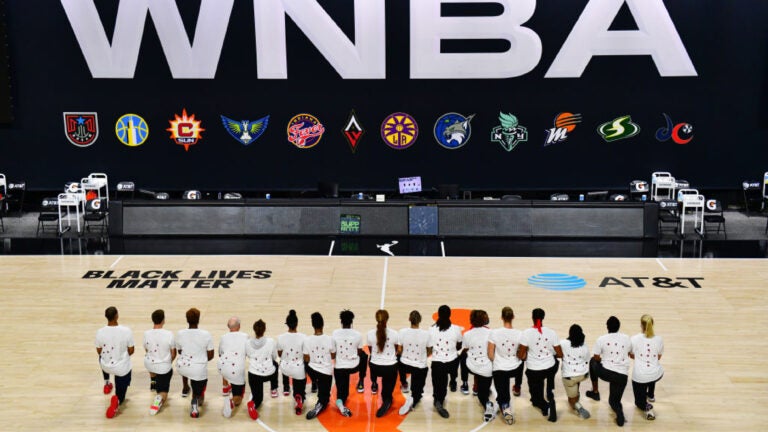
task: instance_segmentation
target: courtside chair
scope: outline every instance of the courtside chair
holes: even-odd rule
[[[717,225],[716,234],[720,233],[721,226],[725,237],[727,240],[726,222],[724,217],[722,203],[718,200],[711,199],[706,201],[704,212],[704,219],[705,233],[711,232],[708,226]]]
[[[85,213],[83,218],[85,231],[91,231],[91,227],[94,226],[98,227],[99,231],[103,233],[106,232],[108,212],[106,201],[103,197],[102,199],[92,199],[86,203]]]
[[[679,235],[680,220],[679,207],[678,201],[670,199],[663,199],[659,201],[658,224],[658,231],[660,235],[666,232],[671,232],[676,235]]]
[[[40,212],[38,218],[38,222],[36,236],[39,236],[41,232],[45,233],[48,228],[47,224],[49,224],[53,231],[58,232],[59,209],[58,206],[58,198],[53,197],[51,198],[45,198],[42,200]],[[65,212],[62,216],[66,215]]]

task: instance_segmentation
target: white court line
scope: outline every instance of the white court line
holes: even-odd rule
[[[267,425],[260,419],[259,419],[255,421],[257,422],[256,423],[264,429],[268,431],[269,432],[276,432],[275,430],[271,428]]]
[[[474,429],[473,429],[469,432],[477,432],[479,431],[488,425],[491,422],[483,422],[483,423]]]
[[[668,270],[664,265],[659,258],[656,258],[656,262],[662,267],[664,271],[668,271]]]
[[[335,240],[332,240],[329,251],[328,256],[332,256],[333,248],[334,250]]]
[[[444,241],[441,241],[441,245],[442,257],[445,257],[446,256],[445,251]]]
[[[387,275],[388,267],[388,257],[385,257],[384,266],[383,276],[382,281],[382,289],[381,296],[380,309],[384,309],[384,304],[386,292]]]
[[[114,261],[110,267],[110,268],[114,268],[121,259],[122,261],[123,256],[118,257],[115,261]]]

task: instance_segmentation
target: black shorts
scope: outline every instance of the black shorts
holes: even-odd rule
[[[190,379],[190,384],[192,389],[193,397],[197,397],[202,396],[204,392],[207,385],[207,379],[199,381],[194,380]]]
[[[243,397],[245,392],[245,384],[241,385],[231,384],[232,390],[232,396],[238,396]]]
[[[171,379],[173,375],[173,368],[170,371],[164,374],[156,374],[154,379],[155,383],[155,388],[158,393],[165,393],[169,392],[170,385]]]

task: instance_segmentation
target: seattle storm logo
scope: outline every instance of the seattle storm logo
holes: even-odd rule
[[[474,114],[467,117],[457,113],[452,112],[442,115],[436,122],[434,128],[434,136],[438,143],[443,147],[449,149],[457,149],[465,145],[469,140],[471,136],[471,127],[470,123],[474,116]]]

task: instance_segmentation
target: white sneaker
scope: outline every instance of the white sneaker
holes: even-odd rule
[[[590,417],[590,413],[585,408],[581,407],[577,409],[578,415],[583,419],[589,419]]]
[[[509,424],[510,425],[514,424],[515,421],[513,412],[511,407],[507,406],[503,411],[503,416],[505,423]]]
[[[402,405],[398,412],[399,412],[400,415],[406,415],[409,411],[410,413],[413,403],[413,398],[409,396],[409,397],[406,398],[404,405]]]
[[[646,418],[647,420],[652,421],[650,420],[655,420],[655,414],[653,410],[651,409],[650,409],[645,412]]]
[[[484,416],[484,420],[485,422],[489,422],[493,420],[496,416],[496,407],[494,403],[490,401],[485,404],[487,405],[486,406]]]
[[[162,405],[162,397],[158,394],[154,399],[153,403],[151,405],[149,410],[149,414],[153,416],[157,414],[159,411]]]
[[[224,399],[224,400],[222,412],[223,417],[228,418],[230,418],[232,414],[233,410],[234,403],[232,399],[228,397]]]
[[[339,410],[340,413],[345,417],[351,417],[352,413],[350,409],[345,406],[342,401],[342,400],[338,399],[336,402],[336,405]]]

